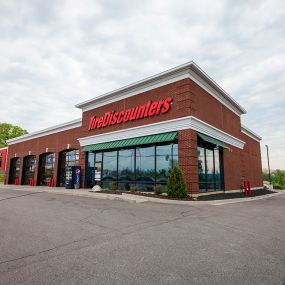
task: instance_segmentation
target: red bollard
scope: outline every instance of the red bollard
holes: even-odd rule
[[[17,177],[14,182],[15,185],[19,185],[19,179]]]
[[[54,187],[55,183],[53,178],[52,177],[49,181],[48,186],[50,187]]]
[[[250,197],[252,193],[251,191],[251,187],[249,179],[247,182],[248,194]]]
[[[4,181],[4,185],[8,184],[7,183],[7,179],[5,177]]]

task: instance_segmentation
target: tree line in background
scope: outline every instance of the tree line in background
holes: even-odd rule
[[[271,171],[271,181],[275,189],[285,189],[285,170],[276,169],[276,170]],[[266,181],[270,181],[269,177],[269,173],[268,170],[263,170],[263,180]]]
[[[3,147],[7,146],[7,140],[15,138],[23,135],[28,134],[27,130],[22,129],[21,127],[17,126],[7,123],[0,123],[0,148]]]

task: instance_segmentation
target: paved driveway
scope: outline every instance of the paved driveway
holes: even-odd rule
[[[46,193],[37,193],[0,189],[0,284],[124,284],[267,284],[284,284],[285,272],[285,194],[266,199],[243,203],[229,204],[217,206],[206,205],[188,206],[158,204],[149,202],[137,204],[120,201],[103,200]]]

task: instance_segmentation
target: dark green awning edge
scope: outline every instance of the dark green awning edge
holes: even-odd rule
[[[202,140],[210,143],[221,147],[223,148],[227,148],[227,145],[223,142],[214,138],[211,137],[204,134],[198,133],[198,137]]]
[[[132,138],[121,140],[113,141],[102,143],[85,146],[82,150],[82,152],[95,151],[110,149],[129,147],[134,146],[152,144],[156,143],[169,142],[176,140],[178,137],[178,133],[179,132],[175,131],[173,132],[163,133],[154,135],[150,135],[146,136]]]

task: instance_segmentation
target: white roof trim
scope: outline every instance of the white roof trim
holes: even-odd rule
[[[262,139],[262,137],[261,137],[254,132],[244,125],[241,125],[241,132],[245,134],[258,142],[260,142]]]
[[[22,142],[41,137],[56,133],[75,128],[83,126],[82,125],[82,118],[78,119],[67,122],[50,127],[39,131],[33,132],[29,134],[24,135],[13,139],[7,140],[8,145],[10,145]]]
[[[7,147],[4,147],[0,148],[0,150],[4,150],[9,148]]]
[[[227,93],[194,62],[190,60],[190,62],[176,67],[163,72],[126,86],[91,99],[75,105],[78,108],[82,109],[83,112],[97,108],[141,93],[178,81],[186,78],[190,78],[211,95],[232,111],[239,116],[246,113],[246,110],[240,105]]]
[[[133,137],[138,137],[160,133],[164,133],[168,132],[188,129],[192,129],[196,131],[207,135],[231,145],[239,148],[243,149],[245,142],[223,131],[200,120],[192,116],[189,116],[180,118],[161,122],[121,130],[102,134],[79,138],[80,146],[84,146],[118,140],[127,139]]]

